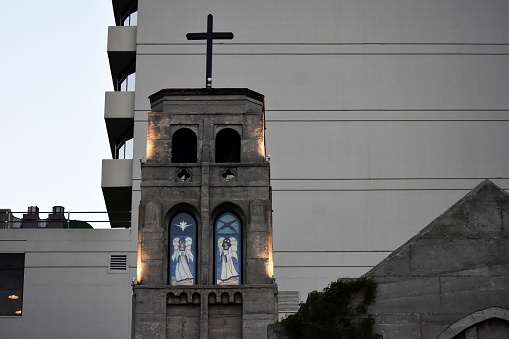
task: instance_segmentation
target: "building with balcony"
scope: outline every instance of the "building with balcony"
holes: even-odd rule
[[[235,39],[214,41],[213,87],[246,87],[264,94],[266,99],[266,146],[270,155],[274,218],[274,271],[280,291],[281,314],[294,309],[296,299],[304,300],[309,291],[322,288],[339,277],[354,277],[362,275],[487,177],[503,188],[508,188],[509,159],[499,156],[508,152],[509,68],[509,7],[502,1],[483,3],[476,1],[457,3],[385,0],[374,3],[351,1],[207,2],[130,1],[114,0],[113,7],[117,26],[109,29],[108,52],[115,92],[106,94],[105,116],[113,158],[103,163],[103,190],[108,210],[131,212],[131,228],[137,229],[141,173],[140,160],[146,156],[148,97],[163,88],[193,88],[205,86],[205,42],[186,40],[186,33],[206,31],[206,14],[214,14],[214,31],[232,31]]]
[[[487,177],[505,191],[508,187],[509,108],[509,5],[501,0],[487,2],[468,0],[460,2],[387,0],[262,1],[253,2],[217,1],[172,2],[165,0],[112,0],[115,27],[109,27],[107,50],[114,91],[105,93],[104,116],[112,158],[103,160],[101,185],[112,230],[58,229],[6,229],[1,232],[2,255],[16,254],[13,267],[0,266],[0,270],[24,271],[23,309],[21,317],[1,317],[2,336],[28,338],[39,332],[39,338],[82,337],[126,338],[132,335],[132,278],[139,275],[138,228],[143,164],[147,157],[149,96],[165,88],[205,88],[205,42],[186,40],[186,33],[205,31],[207,14],[215,15],[214,31],[232,31],[234,40],[214,42],[213,88],[249,88],[265,95],[265,149],[271,168],[274,275],[279,288],[279,316],[295,311],[298,301],[306,299],[308,291],[319,290],[338,277],[358,277],[371,269]],[[214,174],[229,177],[236,174],[213,165]],[[195,169],[192,165],[179,175],[184,181]],[[123,274],[116,272],[120,259]]]

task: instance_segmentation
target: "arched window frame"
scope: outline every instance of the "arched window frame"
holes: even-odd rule
[[[474,312],[457,321],[444,330],[436,339],[452,339],[461,334],[468,329],[476,326],[477,324],[489,319],[496,318],[507,321],[509,321],[509,310],[504,308],[498,307],[492,307]]]
[[[194,214],[187,209],[180,209],[173,213],[168,222],[167,239],[167,281],[169,285],[197,285],[197,279],[199,252],[199,243],[198,224]],[[188,273],[192,274],[192,280],[190,280]]]
[[[219,212],[214,220],[213,245],[214,253],[213,257],[214,263],[214,284],[223,285],[240,285],[243,281],[243,273],[244,267],[243,263],[244,253],[244,227],[242,218],[231,209],[224,209]],[[235,232],[229,227],[220,229],[227,224],[234,228]],[[227,221],[233,221],[231,224]],[[226,223],[222,222],[224,219]],[[233,240],[235,238],[235,244]]]
[[[241,162],[241,149],[242,139],[241,134],[236,126],[227,126],[229,127],[224,127],[218,130],[215,136],[215,163],[236,163]],[[227,144],[231,148],[225,149]],[[226,138],[226,142],[222,140]],[[236,140],[232,140],[233,137]]]
[[[172,134],[172,146],[171,163],[198,163],[198,138],[196,132],[192,129],[186,126],[187,127],[181,127],[175,130]],[[177,140],[176,138],[182,138],[193,137],[193,145],[187,146],[191,149],[187,150],[182,140]],[[183,153],[189,153],[188,155],[189,157],[185,159],[181,158]],[[186,136],[180,136],[182,133],[186,133]],[[178,161],[180,160],[187,160],[185,161]],[[193,155],[191,158],[191,154]]]

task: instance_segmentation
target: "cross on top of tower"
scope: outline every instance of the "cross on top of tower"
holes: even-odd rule
[[[187,40],[207,40],[206,68],[206,88],[212,88],[212,45],[213,39],[233,39],[234,36],[232,32],[213,32],[213,17],[210,13],[207,18],[207,33],[190,33],[186,34]]]

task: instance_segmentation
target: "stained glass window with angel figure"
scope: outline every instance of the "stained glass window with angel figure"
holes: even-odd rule
[[[169,248],[168,252],[169,256],[169,281],[170,285],[196,285],[196,222],[190,214],[183,212],[173,217],[169,226]]]
[[[237,216],[229,212],[227,212],[220,215],[215,224],[215,271],[216,283],[220,285],[237,285],[241,284],[242,271],[242,248],[241,227],[241,223]]]

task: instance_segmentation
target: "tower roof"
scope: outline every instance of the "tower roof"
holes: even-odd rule
[[[190,113],[194,112],[205,113],[249,112],[260,112],[264,110],[264,96],[261,94],[246,88],[170,88],[163,89],[149,96],[152,112],[169,112],[182,111]]]

